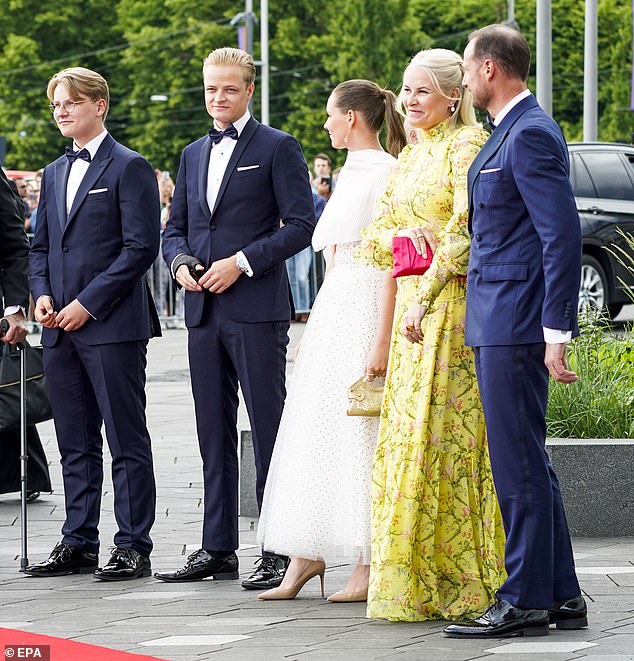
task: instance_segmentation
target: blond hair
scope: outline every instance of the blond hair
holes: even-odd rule
[[[408,67],[418,66],[423,68],[428,74],[432,82],[433,88],[448,100],[454,102],[455,109],[449,120],[449,124],[453,129],[464,125],[473,126],[478,126],[473,104],[472,94],[468,89],[463,87],[462,82],[464,74],[463,60],[458,54],[451,50],[435,48],[420,51],[411,60]],[[401,114],[406,115],[403,103],[403,93],[401,92],[397,100],[397,109]],[[457,87],[460,96],[455,97],[451,94]]]
[[[230,47],[221,47],[210,52],[203,62],[203,73],[208,66],[217,65],[228,66],[237,66],[242,69],[243,77],[247,87],[255,82],[256,72],[255,62],[250,54],[243,50]]]
[[[62,85],[68,92],[72,100],[76,101],[83,97],[87,97],[92,101],[105,100],[106,106],[102,119],[105,120],[109,109],[109,101],[110,101],[108,84],[104,77],[98,73],[83,67],[71,67],[63,70],[55,74],[49,81],[47,87],[47,96],[52,103],[54,96],[54,92],[58,85]]]

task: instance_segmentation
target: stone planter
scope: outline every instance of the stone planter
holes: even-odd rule
[[[570,529],[572,536],[605,537],[634,536],[634,439],[547,439],[547,449],[560,481]]]
[[[634,439],[548,439],[546,447],[559,478],[572,536],[603,537],[634,536]],[[255,493],[255,467],[251,431],[242,431],[240,439],[241,452],[240,465],[240,516],[258,518],[258,511]]]

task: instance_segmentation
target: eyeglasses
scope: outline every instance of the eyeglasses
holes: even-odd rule
[[[88,102],[88,100],[82,100],[78,101],[69,101],[50,103],[49,105],[49,109],[53,115],[60,113],[62,111],[69,114],[73,113],[75,110],[77,105]]]

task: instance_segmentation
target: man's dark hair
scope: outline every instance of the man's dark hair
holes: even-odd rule
[[[493,60],[509,75],[515,76],[526,82],[529,74],[531,59],[530,48],[524,36],[514,28],[503,24],[493,24],[472,32],[469,36],[469,41],[474,43],[474,57],[480,61],[487,59]]]

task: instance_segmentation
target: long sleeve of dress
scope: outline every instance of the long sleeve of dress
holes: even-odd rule
[[[481,130],[469,127],[463,129],[456,134],[448,148],[449,173],[444,183],[448,188],[450,194],[446,202],[451,206],[449,218],[437,236],[438,244],[431,266],[425,274],[419,278],[416,297],[418,304],[429,306],[449,281],[456,276],[465,275],[469,258],[470,239],[468,229],[468,199],[467,174],[470,166],[483,144],[485,136]]]

